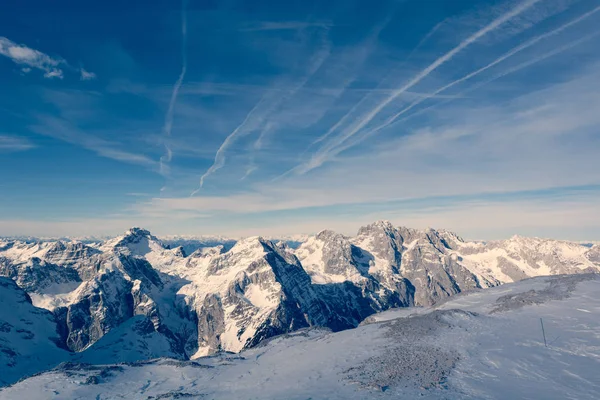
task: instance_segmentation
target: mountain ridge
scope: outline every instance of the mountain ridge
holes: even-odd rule
[[[0,275],[14,280],[31,298],[33,305],[47,309],[55,318],[62,346],[86,359],[98,360],[104,356],[84,354],[111,354],[119,351],[119,345],[129,361],[143,360],[151,355],[190,359],[226,351],[237,352],[255,346],[265,339],[309,327],[321,327],[337,331],[355,327],[371,315],[393,308],[412,306],[429,306],[461,292],[491,287],[536,276],[600,272],[600,245],[588,247],[572,242],[514,236],[504,241],[470,242],[447,230],[396,227],[388,221],[378,221],[362,227],[353,238],[326,229],[308,238],[296,247],[257,236],[242,239],[229,246],[222,245],[203,247],[189,253],[181,246],[173,248],[143,228],[132,228],[123,235],[99,243],[89,244],[59,241],[34,243],[0,240]]]

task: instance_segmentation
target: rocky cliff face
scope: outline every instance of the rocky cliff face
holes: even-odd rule
[[[439,233],[433,230],[419,231],[403,228],[396,228],[388,222],[381,221],[361,228],[354,239],[341,239],[330,234],[325,235],[319,234],[315,240],[309,241],[299,248],[297,253],[302,263],[310,265],[315,281],[324,281],[340,278],[335,273],[334,264],[343,269],[353,265],[361,276],[354,275],[355,282],[367,282],[376,289],[369,292],[384,295],[383,309],[393,306],[430,305],[437,300],[468,289],[480,288],[481,284],[475,275],[457,263],[457,259],[449,254],[450,249]],[[322,252],[318,255],[318,249],[333,248],[346,250],[346,252]],[[393,298],[398,298],[400,304],[390,304]],[[345,240],[345,245],[339,245]]]
[[[0,240],[0,275],[8,277],[29,294],[33,305],[47,309],[59,343],[72,351],[107,355],[117,343],[123,344],[124,360],[161,355],[180,358],[196,357],[224,350],[236,352],[255,345],[266,338],[305,327],[318,326],[339,330],[354,327],[370,315],[389,308],[432,304],[456,293],[493,286],[533,276],[600,271],[600,249],[567,242],[515,237],[508,240],[485,243],[466,242],[454,233],[442,230],[418,230],[394,226],[388,222],[380,221],[361,228],[355,237],[347,237],[327,230],[307,239],[296,249],[258,237],[241,240],[229,249],[223,246],[198,249],[188,255],[183,248],[171,248],[145,230],[133,228],[120,237],[93,246],[62,241],[39,243]]]
[[[309,277],[290,250],[261,238],[249,238],[239,242],[228,252],[211,257],[201,257],[195,266],[187,265],[188,273],[187,278],[193,282],[183,287],[179,293],[185,295],[188,305],[196,312],[198,323],[198,349],[197,356],[210,354],[218,350],[239,351],[244,348],[252,346],[269,337],[313,325],[327,326],[333,329],[342,329],[354,326],[360,321],[342,314],[348,307],[344,304],[337,304],[341,292],[332,291],[330,302],[324,300],[325,293],[314,288]]]

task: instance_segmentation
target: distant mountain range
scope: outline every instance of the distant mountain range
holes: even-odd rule
[[[385,220],[361,227],[355,237],[349,237],[326,230],[314,236],[297,238],[289,243],[257,237],[240,239],[212,238],[200,244],[196,238],[172,237],[160,240],[145,229],[132,228],[122,236],[85,243],[71,240],[0,240],[0,287],[3,306],[0,312],[0,366],[10,372],[4,375],[0,384],[9,384],[23,376],[38,372],[64,361],[99,363],[132,362],[159,357],[192,359],[225,351],[236,352],[255,346],[267,338],[309,327],[322,327],[337,331],[356,327],[369,316],[393,307],[429,306],[457,293],[491,287],[535,276],[600,272],[600,245],[514,236],[508,240],[485,242],[466,242],[454,233],[444,230],[419,230],[394,226]],[[23,317],[15,320],[14,309]]]

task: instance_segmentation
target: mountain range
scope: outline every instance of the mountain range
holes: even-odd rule
[[[349,237],[327,230],[290,244],[258,237],[197,243],[183,238],[159,239],[142,228],[132,228],[119,237],[89,242],[58,240],[0,240],[0,292],[3,306],[0,312],[0,366],[9,372],[1,377],[0,384],[6,385],[64,362],[98,364],[141,361],[163,357],[186,360],[252,348],[275,336],[309,328],[327,329],[335,332],[353,328],[382,311],[405,307],[427,307],[446,301],[447,297],[540,276],[600,272],[600,246],[553,240],[515,236],[507,240],[486,242],[469,242],[446,230],[420,230],[394,226],[384,220],[360,228],[356,236]]]

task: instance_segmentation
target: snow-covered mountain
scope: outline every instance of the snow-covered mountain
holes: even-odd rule
[[[296,254],[314,283],[321,283],[351,281],[356,282],[367,279],[374,279],[383,287],[408,297],[408,303],[423,306],[432,304],[448,296],[467,290],[494,286],[535,276],[592,272],[600,272],[600,246],[587,247],[571,242],[534,238],[514,237],[505,241],[481,242],[466,242],[456,234],[445,230],[418,230],[394,226],[385,220],[360,228],[357,237],[347,238],[330,231],[324,231],[309,239],[298,248]]]
[[[485,242],[466,242],[454,233],[443,230],[418,230],[394,226],[385,220],[361,228],[354,238],[326,230],[306,239],[297,247],[259,237],[253,237],[211,247],[201,246],[190,253],[183,246],[173,247],[142,228],[132,228],[121,236],[90,245],[79,242],[0,240],[0,275],[10,278],[31,297],[32,305],[50,311],[60,346],[77,353],[68,359],[96,363],[105,359],[131,362],[158,357],[191,359],[226,351],[237,352],[257,345],[267,338],[311,327],[320,327],[338,331],[356,327],[369,316],[392,308],[412,306],[430,306],[456,294],[543,275],[570,274],[600,271],[600,247],[545,239],[514,237],[505,241]]]
[[[395,398],[452,399],[597,399],[600,394],[600,339],[597,334],[600,317],[600,280],[598,274],[579,274],[529,279],[504,286],[457,295],[436,306],[392,310],[375,315],[358,328],[335,333],[320,329],[304,329],[263,342],[236,355],[224,353],[191,361],[159,359],[142,362],[101,365],[65,363],[50,371],[27,379],[0,391],[0,397],[9,400],[55,398],[84,399],[151,399],[199,398],[216,399],[382,399]],[[545,345],[540,318],[545,326]]]
[[[69,352],[61,347],[61,340],[54,315],[49,311],[34,307],[29,296],[11,279],[0,277],[0,386],[12,383],[23,377],[52,368],[69,357]]]

